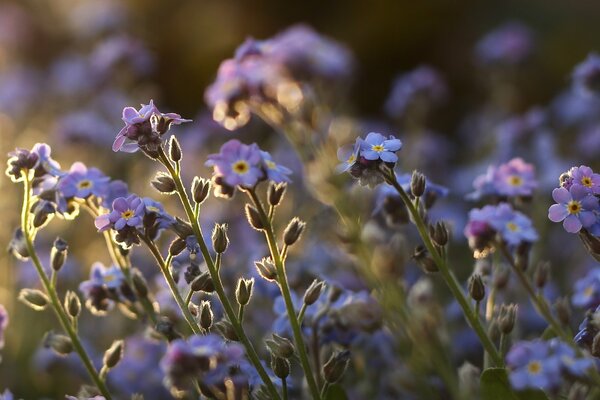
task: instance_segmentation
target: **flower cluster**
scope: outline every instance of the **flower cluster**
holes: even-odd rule
[[[117,303],[124,302],[128,300],[134,301],[135,297],[131,288],[127,284],[123,272],[117,266],[105,267],[101,262],[95,262],[90,269],[90,279],[81,283],[79,289],[82,293],[86,301],[85,303],[89,310],[98,315],[103,315]]]
[[[549,341],[534,340],[529,342],[525,341],[515,343],[506,356],[506,363],[510,370],[509,379],[512,386],[515,390],[534,389],[541,389],[547,391],[557,390],[561,385],[564,377],[583,377],[595,365],[591,359],[577,356],[574,350],[567,344],[557,339],[553,339]]]
[[[475,191],[467,196],[468,199],[476,200],[488,196],[503,199],[519,197],[520,198],[530,198],[538,185],[535,176],[535,169],[533,165],[525,162],[520,158],[514,158],[508,162],[497,166],[490,166],[485,174],[481,175],[475,179],[474,184]]]
[[[572,302],[573,306],[584,309],[594,309],[600,305],[600,269],[595,268],[589,271],[587,275],[575,283],[574,289],[574,293],[572,297]]]
[[[475,49],[475,53],[477,60],[483,64],[490,65],[513,65],[521,63],[530,56],[533,50],[534,46],[533,34],[529,28],[522,24],[517,22],[510,22],[489,33],[478,42]]]
[[[552,197],[556,203],[549,208],[548,213],[548,218],[554,222],[563,222],[563,226],[566,231],[570,233],[577,233],[584,229],[595,235],[599,233],[597,223],[600,204],[597,195],[600,194],[600,174],[593,173],[592,169],[586,166],[574,167],[560,177],[560,187],[553,190]]]

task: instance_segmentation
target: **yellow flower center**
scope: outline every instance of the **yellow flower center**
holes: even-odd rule
[[[517,232],[519,230],[519,226],[513,222],[508,222],[506,226],[510,231]]]
[[[356,156],[355,154],[351,154],[347,161],[347,164],[353,164],[356,160]]]
[[[567,204],[567,209],[570,214],[578,214],[581,210],[581,203],[577,201],[573,200]]]
[[[582,185],[588,187],[592,187],[592,179],[589,177],[583,177],[581,180]]]
[[[232,168],[234,172],[241,175],[246,173],[249,171],[250,167],[247,161],[243,160],[239,160],[232,165]]]
[[[93,186],[92,182],[89,180],[81,180],[77,185],[78,188],[81,189],[85,189],[89,188]]]
[[[385,149],[383,145],[372,145],[372,150],[379,153],[379,152],[383,152]]]
[[[105,275],[103,278],[104,282],[108,283],[113,281],[115,280],[115,276],[113,275]]]
[[[532,361],[528,364],[527,369],[530,374],[538,375],[542,370],[542,366],[540,362],[538,361]]]
[[[135,213],[134,212],[134,211],[129,209],[121,213],[121,217],[126,220],[128,220],[133,217]]]
[[[265,163],[268,169],[276,169],[276,163],[270,160],[266,160]]]
[[[593,295],[595,290],[594,291],[594,287],[590,285],[591,286],[586,287],[584,291],[584,295],[587,297],[589,297]]]
[[[520,176],[516,175],[511,175],[513,176],[508,177],[508,183],[513,186],[521,186],[523,182],[523,180]]]

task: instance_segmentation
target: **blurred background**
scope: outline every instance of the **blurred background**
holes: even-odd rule
[[[436,69],[445,82],[447,98],[426,124],[435,131],[437,143],[451,143],[444,162],[466,167],[484,160],[478,138],[486,134],[470,117],[488,107],[497,110],[491,119],[496,126],[539,105],[548,110],[560,104],[561,94],[568,93],[572,68],[600,46],[600,3],[591,1],[568,2],[559,0],[501,1],[364,1],[354,0],[285,2],[279,1],[181,0],[82,0],[0,0],[0,150],[5,154],[16,147],[30,148],[35,142],[47,142],[65,170],[77,159],[98,167],[114,178],[127,179],[131,189],[141,193],[152,193],[147,182],[156,168],[140,155],[135,163],[127,155],[111,153],[110,146],[121,125],[122,108],[154,100],[162,112],[176,112],[196,122],[178,131],[187,151],[204,154],[216,152],[223,142],[232,137],[262,138],[269,127],[255,123],[234,134],[211,122],[211,114],[204,102],[204,91],[214,80],[221,61],[232,57],[237,47],[249,36],[264,40],[297,23],[306,23],[320,33],[346,46],[355,57],[355,67],[340,102],[344,114],[353,115],[367,126],[385,126],[400,136],[412,125],[386,113],[385,104],[396,77],[426,63]],[[69,376],[72,367],[55,367],[56,358],[40,348],[41,336],[54,323],[50,314],[41,318],[15,300],[18,288],[36,285],[31,266],[13,261],[12,256],[0,255],[0,304],[5,304],[11,319],[0,366],[0,389],[9,388],[24,398],[54,397],[66,387],[75,392],[80,381]],[[482,37],[509,22],[524,25],[531,45],[526,57],[508,68],[487,65],[475,49]],[[82,216],[89,227],[76,229],[58,220],[40,244],[47,252],[56,232],[70,239],[73,257],[66,285],[75,286],[87,277],[90,264],[98,259],[108,262],[98,244],[89,244],[78,229],[93,237],[94,231],[88,216]],[[555,118],[553,123],[562,130],[555,149],[565,161],[573,158],[563,150],[577,141],[588,152],[583,157],[593,164],[600,145],[600,133],[596,130],[590,143],[580,138],[584,130],[598,126],[598,103],[591,104],[591,119],[580,125]],[[20,192],[6,177],[0,180],[0,213],[2,220],[0,243],[7,245],[17,224]],[[435,159],[427,161],[428,174],[451,187],[458,185],[458,198],[468,192],[473,178],[486,169],[479,165],[451,181]],[[210,170],[203,166],[204,156],[189,157],[189,180],[193,175],[210,176]],[[135,329],[116,317],[108,317],[92,327],[95,333],[113,330],[111,323],[125,324],[124,331]],[[554,163],[550,174],[554,180],[567,161]],[[143,365],[149,352],[141,343],[136,351]],[[546,209],[541,206],[537,220],[544,220]],[[212,205],[213,215],[226,215]],[[549,202],[547,193],[543,193],[544,205]],[[159,359],[161,348],[153,347]],[[558,264],[567,257],[558,255]],[[587,261],[582,253],[581,265]]]

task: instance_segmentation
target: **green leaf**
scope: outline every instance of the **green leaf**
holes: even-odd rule
[[[327,392],[327,394],[324,398],[324,400],[348,400],[348,398],[344,390],[340,385],[336,384],[330,386]]]
[[[484,371],[481,377],[481,396],[482,400],[548,400],[548,398],[543,391],[537,390],[528,390],[516,392],[511,389],[506,370],[502,368],[491,368]]]

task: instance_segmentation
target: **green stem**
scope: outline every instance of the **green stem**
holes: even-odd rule
[[[277,270],[277,277],[280,288],[286,307],[288,317],[290,321],[297,350],[306,379],[313,398],[318,400],[320,397],[318,387],[315,380],[308,357],[301,329],[293,303],[285,269],[274,235],[273,228],[255,191],[251,188],[248,193],[258,211],[265,226],[264,232],[271,255]]]
[[[286,378],[282,378],[282,388],[283,400],[287,400],[288,398],[288,393],[287,380]]]
[[[190,289],[187,295],[186,294],[185,303],[187,307],[191,301],[192,297],[194,293],[194,291]]]
[[[325,399],[329,391],[330,385],[330,384],[331,383],[327,382],[323,385],[320,395],[322,399]]]
[[[248,357],[259,374],[267,389],[273,399],[280,399],[279,393],[270,378],[262,364],[259,357],[238,319],[231,303],[227,297],[216,267],[210,254],[202,233],[198,220],[195,216],[189,199],[181,178],[164,152],[164,150],[161,146],[158,151],[160,161],[165,167],[175,182],[177,192],[187,217],[192,227],[213,282],[215,290],[223,306],[225,314],[231,323],[236,334],[244,346]]]
[[[23,172],[24,190],[24,199],[21,219],[22,229],[26,244],[27,250],[40,278],[43,287],[50,299],[52,307],[56,314],[62,327],[69,337],[75,350],[78,354],[91,378],[104,397],[108,400],[112,398],[110,392],[98,373],[87,353],[83,347],[79,338],[69,320],[69,317],[63,308],[57,293],[46,273],[37,255],[33,242],[33,235],[30,229],[29,213],[31,197],[31,184],[29,175]]]
[[[503,362],[502,358],[495,346],[487,334],[478,316],[473,310],[457,279],[452,272],[445,259],[442,258],[430,238],[424,222],[415,206],[402,187],[397,181],[393,169],[388,172],[382,171],[386,182],[393,186],[399,194],[409,211],[420,236],[449,288],[461,307],[467,320],[478,336],[486,352],[489,354],[492,361],[495,366],[502,366]]]
[[[305,312],[307,308],[306,302],[305,304],[304,302],[298,314],[298,320],[300,324],[302,323],[304,318]]]
[[[238,319],[241,325],[242,322],[243,324],[244,311],[245,307],[242,305],[240,305],[238,311]]]

